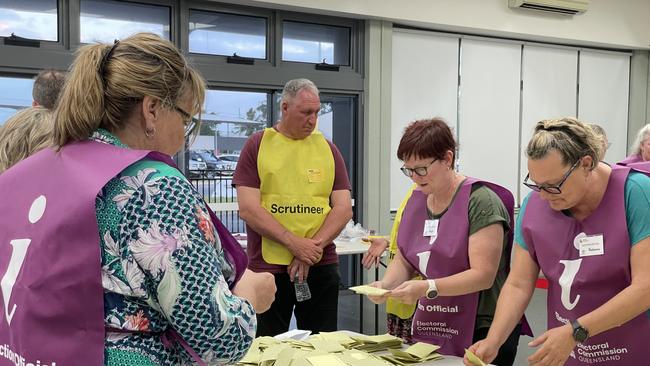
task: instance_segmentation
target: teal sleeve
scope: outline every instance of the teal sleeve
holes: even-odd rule
[[[638,172],[631,172],[626,182],[624,195],[626,211],[627,226],[631,245],[633,246],[642,240],[650,236],[650,177]],[[650,309],[645,313],[650,320]]]
[[[528,250],[527,245],[524,239],[521,227],[522,225],[523,218],[525,211],[531,192],[524,199],[520,207],[519,213],[516,218],[515,226],[514,241],[518,245],[523,249]]]
[[[183,174],[177,169],[167,164],[160,161],[154,160],[144,159],[136,162],[131,165],[125,169],[122,173],[123,176],[137,176],[138,172],[144,171],[146,168],[153,169],[152,174],[147,178],[150,179],[165,177],[172,177],[185,178]]]
[[[629,175],[625,185],[625,201],[627,225],[631,244],[632,246],[650,236],[650,177],[638,172],[631,172]]]

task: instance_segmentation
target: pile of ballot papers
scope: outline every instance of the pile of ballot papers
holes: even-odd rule
[[[437,352],[438,346],[422,343],[418,343],[402,350],[402,340],[389,334],[373,336],[357,335],[352,335],[345,332],[323,332],[303,340],[289,339],[279,339],[271,337],[260,337],[255,339],[249,351],[243,359],[239,361],[238,365],[265,366],[375,366],[408,365],[443,358]],[[382,353],[379,356],[373,353]]]
[[[390,355],[379,356],[394,365],[408,365],[426,361],[433,361],[442,358],[442,355],[438,354],[437,351],[440,347],[436,345],[418,342],[404,350],[390,349]]]

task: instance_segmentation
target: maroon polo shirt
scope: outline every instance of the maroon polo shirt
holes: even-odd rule
[[[258,131],[249,137],[241,152],[233,178],[233,186],[243,186],[260,189],[260,180],[257,168],[258,155],[264,131]],[[270,264],[265,262],[262,256],[261,247],[261,236],[256,232],[247,224],[247,251],[249,259],[249,268],[254,271],[259,272],[265,271],[273,273],[282,273],[286,272],[286,266]],[[344,161],[339,150],[331,141],[327,140],[333,155],[335,166],[335,174],[332,191],[341,190],[351,190],[351,185],[347,173]],[[335,249],[334,243],[330,243],[324,249],[321,261],[315,266],[337,263],[338,259]]]

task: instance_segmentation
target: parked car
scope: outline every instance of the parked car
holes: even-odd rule
[[[228,161],[222,160],[214,156],[211,152],[199,150],[200,151],[190,151],[190,158],[193,159],[204,162],[206,166],[206,170],[204,175],[211,179],[214,175],[229,176],[233,175],[236,164]]]
[[[206,166],[208,170],[219,170],[223,169],[223,167],[219,160],[215,158],[211,153],[198,151],[194,153],[198,158],[205,162]]]
[[[205,161],[199,156],[190,152],[188,168],[188,175],[191,177],[201,177],[207,169],[207,165]]]
[[[235,170],[239,158],[239,154],[221,154],[216,156],[219,159],[223,161],[228,163],[231,170]]]

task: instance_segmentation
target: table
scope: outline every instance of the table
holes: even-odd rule
[[[348,241],[335,240],[334,242],[336,246],[336,251],[338,255],[355,255],[356,259],[355,263],[356,267],[354,273],[355,277],[353,282],[356,284],[361,284],[363,269],[361,262],[361,255],[367,252],[369,248],[369,243],[365,243],[359,238]],[[359,331],[363,333],[363,303],[364,295],[359,295]],[[379,307],[376,303],[374,306],[375,327],[374,325],[375,334],[378,334],[379,330]],[[375,278],[379,279],[379,264],[375,268]],[[382,255],[382,257],[386,256],[386,250]],[[385,267],[385,265],[381,262],[379,263]]]
[[[369,244],[365,243],[359,239],[348,241],[335,240],[336,250],[337,255],[348,255],[363,254],[367,252],[369,248]],[[242,248],[247,249],[247,239],[236,238]]]
[[[444,359],[441,359],[414,364],[414,366],[464,366],[463,359],[460,357],[453,356],[443,355]],[[346,331],[341,331],[351,335],[355,335],[357,336],[361,334],[356,332]],[[408,348],[408,346],[403,344],[402,349]],[[377,354],[385,354],[381,352]],[[490,364],[487,366],[495,366]]]
[[[339,240],[335,240],[336,250],[337,255],[351,255],[355,256],[355,260],[354,264],[356,268],[353,274],[353,282],[356,286],[361,284],[363,268],[361,262],[361,255],[367,252],[369,248],[369,244],[364,242],[359,238],[347,241]],[[359,319],[359,331],[363,333],[363,296],[359,294]],[[375,334],[378,334],[378,314],[379,312],[378,305],[375,304]],[[247,240],[235,237],[243,248],[247,248]],[[375,278],[379,278],[379,267],[375,266]],[[386,256],[386,252],[382,255],[382,256]],[[381,261],[380,264],[385,266]]]

